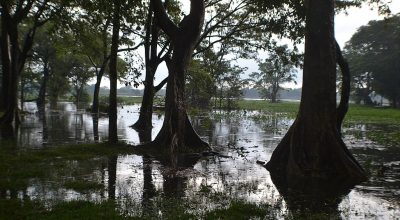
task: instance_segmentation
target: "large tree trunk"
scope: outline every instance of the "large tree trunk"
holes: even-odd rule
[[[282,175],[286,177],[288,181],[295,178],[314,178],[326,180],[338,180],[352,184],[366,179],[366,174],[347,149],[339,134],[337,127],[336,96],[336,64],[334,30],[334,0],[309,0],[307,5],[305,51],[302,98],[299,112],[294,123],[275,150],[272,155],[271,160],[267,163],[267,167],[270,171],[272,175]]]
[[[155,139],[154,142],[159,145],[171,147],[171,151],[176,152],[189,150],[187,148],[204,148],[209,145],[200,139],[200,138],[194,130],[187,115],[185,100],[185,73],[191,58],[191,52],[186,51],[193,45],[176,44],[174,47],[174,53],[172,61],[172,68],[168,80],[166,92],[166,100],[165,107],[166,109],[164,122],[161,130]]]
[[[167,147],[171,153],[180,152],[184,152],[190,149],[203,149],[208,148],[208,144],[203,141],[194,130],[187,115],[185,101],[185,74],[189,65],[196,41],[199,37],[203,23],[205,10],[204,4],[204,0],[191,0],[191,5],[190,14],[184,18],[178,27],[168,18],[160,0],[154,0],[154,5],[155,15],[162,29],[171,39],[173,51],[172,63],[168,78],[168,82],[166,92],[166,101],[165,105],[166,111],[163,126],[153,142],[149,143],[152,145]]]
[[[115,143],[118,141],[117,128],[117,63],[118,49],[119,39],[120,17],[120,1],[118,0],[114,2],[113,28],[112,41],[110,59],[110,64],[109,62],[110,70],[110,85],[109,108],[109,143]]]

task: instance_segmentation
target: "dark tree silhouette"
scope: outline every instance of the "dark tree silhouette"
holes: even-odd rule
[[[118,141],[117,130],[117,69],[118,49],[119,41],[120,19],[120,0],[115,0],[113,7],[114,7],[112,23],[113,24],[112,37],[112,41],[109,66],[110,71],[109,76],[110,74],[110,86],[109,107],[109,143],[115,143]]]
[[[2,56],[2,99],[0,102],[0,108],[6,112],[0,119],[0,123],[7,124],[20,123],[17,98],[18,94],[18,85],[20,77],[29,53],[33,45],[34,39],[38,28],[42,26],[56,15],[60,13],[63,6],[63,2],[53,5],[55,7],[49,7],[49,1],[39,1],[32,0],[28,1],[19,1],[15,3],[12,1],[0,1],[1,11],[1,31],[0,44]],[[33,22],[26,24],[27,29],[25,36],[21,37],[21,33],[19,29],[22,23],[29,19]]]
[[[153,0],[153,7],[155,15],[161,29],[167,34],[170,39],[173,51],[166,92],[166,109],[164,123],[159,133],[156,137],[154,141],[149,143],[150,145],[168,147],[171,152],[183,152],[190,148],[207,148],[208,144],[203,141],[194,130],[186,112],[185,95],[185,76],[195,45],[200,34],[204,19],[205,8],[204,4],[204,0],[191,0],[190,13],[182,20],[178,26],[171,21],[166,12],[161,0]]]
[[[296,120],[273,153],[271,159],[266,166],[272,175],[278,174],[286,177],[288,181],[297,178],[329,180],[337,180],[343,183],[352,184],[362,181],[366,179],[366,175],[364,171],[348,150],[342,140],[338,130],[337,120],[338,116],[336,106],[336,48],[334,34],[334,0],[308,0],[306,7],[306,26],[305,49],[303,80],[303,87],[300,108]]]

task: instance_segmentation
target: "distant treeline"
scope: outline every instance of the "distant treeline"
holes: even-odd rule
[[[287,89],[279,91],[278,96],[279,99],[283,99],[300,100],[301,96],[301,88],[297,88],[299,89]],[[131,86],[127,86],[125,87],[121,87],[121,88],[117,90],[118,95],[121,96],[143,96],[143,89],[136,89]],[[258,99],[262,98],[257,90],[258,89],[249,88],[245,88],[242,90],[243,94],[243,98]],[[105,87],[101,87],[100,90],[100,96],[108,96],[109,92],[109,88]],[[89,94],[93,94],[94,89],[94,85],[95,84],[86,86],[86,90]],[[161,89],[157,94],[161,96],[165,96],[165,89]]]

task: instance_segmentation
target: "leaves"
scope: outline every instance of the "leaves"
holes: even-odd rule
[[[282,88],[281,84],[288,82],[295,82],[297,70],[293,68],[300,64],[300,61],[297,57],[292,51],[288,49],[287,45],[282,46],[277,46],[272,50],[270,51],[269,56],[264,62],[259,62],[259,72],[254,72],[250,74],[250,81],[253,82],[254,86],[259,92],[262,97],[266,99],[270,99],[274,102],[276,100],[278,91]]]
[[[396,15],[382,20],[369,22],[367,26],[362,26],[352,37],[345,47],[345,54],[349,61],[353,80],[353,86],[357,92],[367,88],[367,95],[373,91],[375,91],[381,95],[395,102],[400,102],[400,42],[400,15]]]

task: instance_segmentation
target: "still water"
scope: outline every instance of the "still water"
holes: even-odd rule
[[[200,217],[213,210],[227,207],[235,201],[243,201],[247,203],[256,204],[269,210],[268,218],[277,219],[296,218],[296,213],[313,211],[293,208],[278,191],[272,182],[268,171],[255,161],[268,161],[273,151],[293,121],[284,114],[259,112],[240,111],[227,113],[217,111],[198,115],[190,119],[201,137],[211,145],[212,149],[223,156],[212,156],[197,160],[176,169],[152,157],[133,155],[127,155],[109,158],[96,158],[86,161],[67,161],[69,170],[60,170],[49,166],[50,178],[32,178],[25,189],[18,193],[18,197],[38,200],[50,207],[58,201],[85,200],[98,202],[111,198],[118,202],[121,213],[130,216],[142,216],[146,213],[153,218],[162,218],[169,212],[182,209],[186,212]],[[370,180],[357,186],[332,204],[326,204],[326,216],[335,219],[400,219],[400,144],[377,144],[368,137],[371,132],[385,132],[391,129],[399,129],[398,125],[360,124],[347,124],[344,130],[344,140],[355,156],[370,175]],[[62,144],[100,142],[106,141],[108,134],[108,117],[102,117],[97,120],[90,114],[77,110],[72,103],[59,103],[58,110],[48,110],[44,120],[40,120],[36,113],[36,105],[27,103],[25,110],[34,113],[25,116],[17,137],[18,147],[23,148],[41,148],[52,147]],[[140,144],[138,133],[129,127],[138,119],[139,105],[119,107],[118,131],[119,139],[133,145]],[[72,189],[66,183],[72,180],[83,180],[96,183],[101,187],[89,191]],[[153,139],[160,129],[163,121],[163,114],[154,114],[152,135]],[[166,208],[170,204],[173,208]]]

